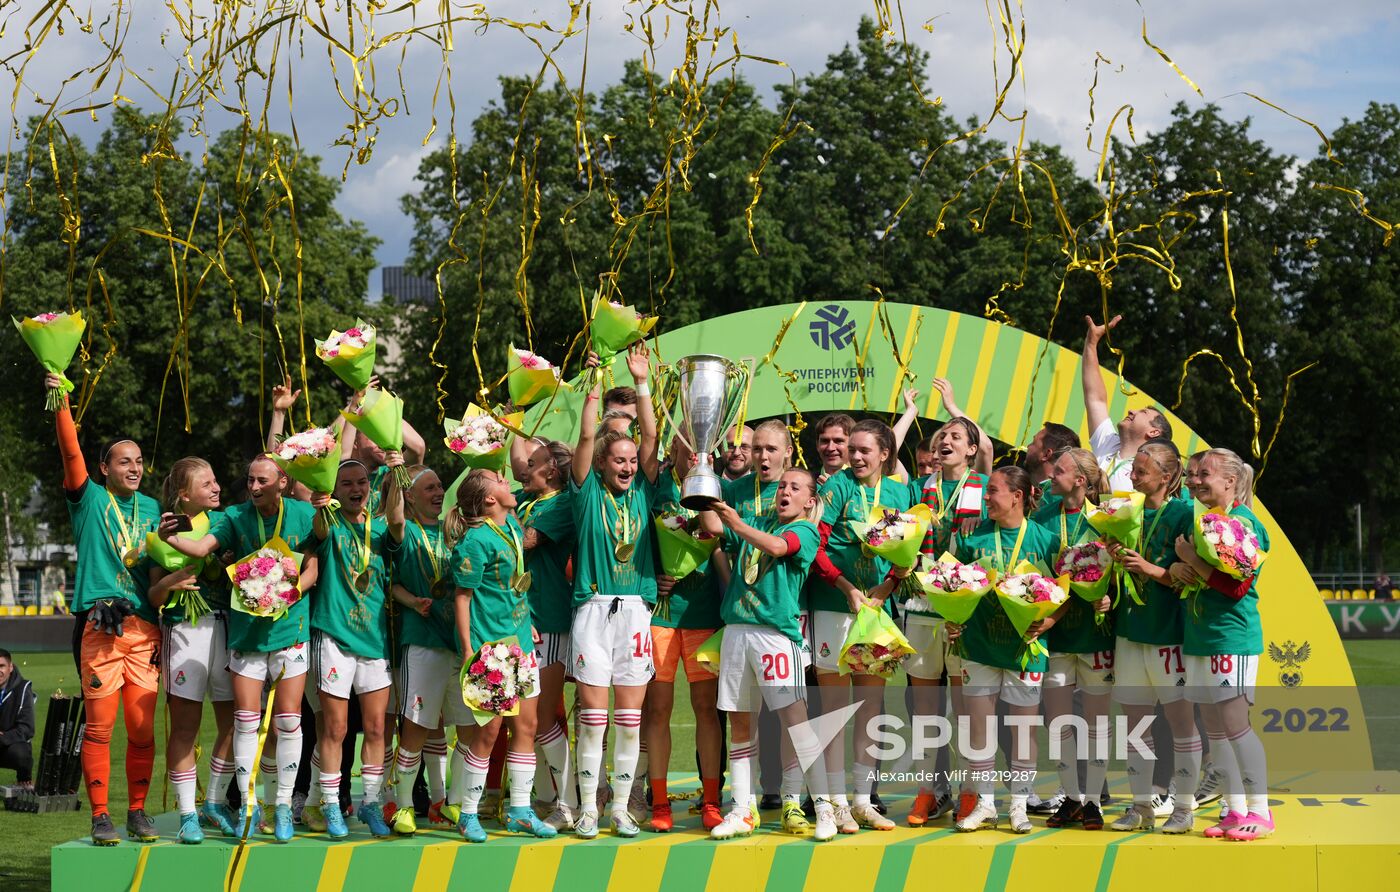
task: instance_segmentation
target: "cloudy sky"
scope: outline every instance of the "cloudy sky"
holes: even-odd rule
[[[1031,136],[1064,145],[1091,171],[1091,154],[1085,147],[1089,89],[1096,52],[1113,62],[1099,67],[1096,144],[1113,109],[1131,102],[1139,132],[1159,127],[1176,101],[1219,103],[1231,117],[1253,117],[1255,134],[1282,151],[1311,157],[1319,145],[1312,130],[1241,95],[1254,92],[1330,131],[1345,118],[1359,118],[1369,101],[1400,102],[1400,76],[1394,49],[1400,41],[1400,5],[1392,0],[1338,0],[1325,4],[1295,0],[1125,0],[1025,0],[1025,88],[1013,91],[1007,109],[1029,108]],[[441,54],[433,42],[409,40],[402,70],[410,107],[384,123],[370,162],[351,166],[339,206],[381,238],[379,263],[397,266],[407,254],[409,230],[397,199],[413,189],[418,160],[446,138],[446,96],[439,99],[437,132],[424,148]],[[978,0],[903,0],[908,36],[932,55],[926,93],[939,96],[958,119],[986,113],[994,96],[992,59],[999,40]],[[799,76],[821,69],[828,55],[853,40],[859,19],[876,8],[867,0],[723,0],[719,21],[736,32],[745,53],[784,60]],[[465,22],[455,27],[452,65],[459,134],[467,134],[474,113],[497,94],[497,75],[536,73],[542,56],[519,32],[496,23],[483,31]],[[304,148],[323,157],[326,170],[339,172],[346,150],[333,144],[350,117],[331,83],[324,40],[306,29],[302,57],[294,60],[295,119]],[[130,70],[121,92],[149,110],[157,107],[135,76],[166,89],[179,68],[184,39],[165,5],[142,0],[124,24],[123,61]],[[26,68],[16,111],[20,120],[54,97],[62,80],[106,56],[98,39],[69,21],[62,35],[52,30]],[[643,4],[595,0],[589,32],[588,84],[596,89],[616,79],[625,59],[637,57],[645,47],[625,26]],[[564,26],[569,14],[563,0],[487,0],[484,7],[492,16]],[[0,74],[0,95],[12,95],[16,70],[23,61],[25,13],[12,6],[0,45],[0,59],[11,58]],[[681,17],[671,15],[669,38],[657,13],[658,69],[667,70],[679,60]],[[110,98],[113,78],[89,97],[92,74],[65,86],[61,106],[71,108]],[[401,41],[374,55],[380,97],[393,96]],[[572,84],[577,84],[583,57],[582,35],[568,40],[554,57]],[[771,86],[790,77],[788,70],[746,61],[740,71],[771,96]],[[1149,36],[1203,89],[1199,98],[1141,39],[1144,12]],[[285,83],[278,82],[269,114],[274,128],[288,125]],[[409,12],[376,20],[379,37],[414,25]],[[74,114],[64,123],[89,140],[101,125]],[[437,20],[438,0],[421,0],[416,9],[418,25]],[[337,0],[324,0],[333,33],[347,33]],[[243,0],[256,10],[298,3]],[[337,53],[340,77],[350,91],[345,57]],[[1009,61],[1003,46],[996,57],[1003,77]],[[93,0],[96,24],[103,20],[104,0]],[[377,271],[369,283],[372,296],[381,291]],[[452,3],[459,16],[469,14],[467,4]],[[207,11],[214,3],[200,0],[193,7]],[[994,135],[1014,137],[1008,125]]]

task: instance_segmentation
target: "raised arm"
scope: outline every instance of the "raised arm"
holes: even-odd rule
[[[1086,334],[1082,353],[1081,374],[1082,392],[1090,431],[1096,430],[1108,417],[1107,391],[1102,379],[1098,354],[1099,341],[1120,322],[1122,318],[1119,314],[1103,325],[1096,324],[1091,317],[1085,316]]]
[[[89,479],[85,464],[78,441],[77,434],[69,403],[65,396],[62,407],[55,413],[58,444],[63,467],[63,486],[70,499],[77,499]],[[46,389],[58,388],[62,382],[58,375],[49,372],[45,378]]]
[[[176,515],[172,513],[164,513],[157,531],[161,540],[189,558],[201,559],[218,550],[220,541],[211,533],[196,540],[178,536],[176,526]]]
[[[403,443],[403,454],[405,463],[410,465],[422,463],[426,455],[426,442],[420,433],[405,419],[402,423]]]
[[[933,385],[940,393],[941,405],[950,418],[966,418],[976,426],[979,433],[978,452],[973,464],[974,470],[984,474],[990,474],[993,468],[994,456],[991,439],[972,417],[967,415],[957,404],[952,383],[947,378],[934,378]]]
[[[630,347],[627,358],[627,364],[634,380],[638,397],[638,418],[640,425],[640,441],[638,451],[639,467],[650,482],[655,483],[658,477],[660,466],[656,418],[649,386],[650,365],[649,352],[644,341],[639,341]]]
[[[395,543],[402,543],[405,535],[405,516],[403,490],[399,485],[391,480],[387,487],[383,502],[383,512],[389,532]],[[404,465],[404,456],[396,451],[389,451],[386,455],[386,466],[392,469]]]
[[[586,480],[591,471],[597,423],[596,410],[600,397],[601,375],[593,375],[594,381],[593,387],[586,396],[580,414],[579,436],[573,456],[572,474],[575,484],[581,486]],[[598,359],[596,354],[590,353],[586,365],[590,369],[598,368]]]
[[[272,392],[272,413],[264,449],[270,452],[275,450],[278,440],[284,432],[287,415],[300,395],[301,389],[293,391],[291,387],[292,383],[291,377],[287,376],[283,384],[274,385]]]
[[[542,445],[542,441],[536,438],[527,438],[516,435],[511,437],[509,450],[512,476],[519,483],[523,484],[528,474],[529,460],[533,452]]]
[[[918,415],[918,407],[916,401],[919,395],[919,390],[912,388],[907,388],[902,393],[905,409],[903,413],[897,420],[892,429],[895,437],[895,452],[898,453],[902,448],[908,432],[912,427]]]
[[[712,512],[724,526],[726,526],[742,539],[750,544],[757,550],[769,556],[780,558],[789,555],[794,549],[793,541],[783,536],[777,536],[757,530],[743,520],[732,506],[720,501],[712,505]]]

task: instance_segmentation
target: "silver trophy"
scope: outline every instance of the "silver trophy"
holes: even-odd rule
[[[682,484],[681,504],[691,510],[703,510],[722,498],[722,481],[714,470],[712,456],[737,418],[749,383],[750,373],[748,367],[717,355],[699,354],[685,357],[659,371],[660,391],[668,420],[675,432],[697,457],[697,463],[686,475]]]

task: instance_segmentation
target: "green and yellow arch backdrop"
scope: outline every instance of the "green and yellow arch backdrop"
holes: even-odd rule
[[[1015,327],[945,310],[911,305],[854,300],[763,307],[711,319],[659,335],[656,344],[663,361],[699,352],[719,354],[756,368],[747,413],[753,419],[788,414],[794,407],[809,415],[837,409],[900,413],[901,366],[908,368],[923,395],[922,416],[937,420],[944,416],[930,379],[943,376],[953,383],[962,408],[997,440],[1023,447],[1046,420],[1060,422],[1078,431],[1086,445],[1089,433],[1080,384],[1080,355]],[[1257,504],[1255,510],[1269,528],[1272,547],[1259,587],[1266,646],[1260,665],[1258,719],[1275,771],[1295,765],[1317,768],[1326,759],[1359,771],[1373,768],[1370,745],[1353,675],[1336,629],[1297,553],[1265,507]],[[525,427],[543,436],[572,441],[583,396],[577,389],[530,410]],[[1130,409],[1163,404],[1105,370],[1111,417],[1117,418]],[[1209,447],[1184,419],[1167,411],[1178,447],[1186,454]],[[779,333],[790,320],[791,324],[775,350]]]

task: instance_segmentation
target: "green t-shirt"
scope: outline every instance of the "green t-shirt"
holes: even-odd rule
[[[536,530],[540,538],[536,546],[526,552],[526,566],[533,577],[528,597],[535,629],[542,633],[568,633],[572,623],[572,591],[566,568],[574,549],[575,538],[571,494],[565,489],[548,497],[523,500],[518,504],[517,511],[523,528]]]
[[[973,470],[959,487],[960,478],[943,479],[937,474],[919,478],[910,484],[910,505],[925,504],[929,506],[934,519],[926,535],[921,551],[936,558],[953,549],[953,534],[964,517],[970,516],[974,510],[979,519],[985,519],[985,504],[983,496],[987,482],[986,476]]]
[[[387,659],[389,654],[390,565],[400,546],[389,533],[385,518],[369,517],[369,555],[365,555],[366,523],[349,521],[341,512],[332,513],[327,539],[319,542],[320,569],[312,606],[312,628],[334,639],[344,652],[366,659]],[[367,565],[370,580],[363,591],[357,589],[355,579]]]
[[[495,642],[514,636],[525,653],[533,652],[529,598],[513,590],[511,582],[517,568],[517,553],[507,537],[513,535],[518,543],[523,536],[523,531],[514,517],[508,517],[504,536],[487,524],[470,527],[452,553],[453,578],[457,589],[467,589],[472,592],[470,614],[470,647],[474,655],[486,642]]]
[[[397,611],[401,621],[399,643],[404,646],[412,645],[441,649],[455,649],[455,614],[453,602],[453,588],[449,566],[450,554],[442,541],[441,528],[438,524],[424,525],[410,521],[406,526],[404,540],[393,563],[392,572],[393,581],[401,585],[418,598],[432,598],[433,602],[427,618],[408,607]],[[434,585],[440,579],[442,584]]]
[[[761,554],[758,562],[759,576],[752,586],[745,582],[742,568],[751,558],[754,548],[729,529],[724,532],[725,547],[736,552],[735,568],[723,597],[721,616],[725,624],[751,624],[771,627],[795,643],[802,643],[799,615],[801,611],[800,597],[807,574],[820,546],[820,535],[815,525],[805,519],[782,525],[770,515],[758,519],[753,525],[758,530],[780,537],[789,531],[799,539],[799,550],[780,559]]]
[[[857,483],[854,474],[848,467],[831,476],[819,491],[825,505],[823,522],[832,526],[826,547],[827,556],[848,581],[863,590],[876,586],[883,580],[890,566],[883,558],[864,554],[860,539],[852,528],[852,522],[866,522],[872,510],[878,507],[901,511],[910,508],[910,485],[887,476],[873,486],[863,486]],[[846,596],[838,589],[813,575],[809,589],[811,609],[845,613],[850,612]]]
[[[1096,615],[1091,604],[1071,593],[1069,604],[1062,616],[1045,635],[1045,644],[1052,653],[1076,654],[1101,652],[1113,650],[1116,634],[1112,616],[1108,615],[1102,624],[1096,621]],[[1070,511],[1063,510],[1063,497],[1053,495],[1052,510],[1045,510],[1045,505],[1033,513],[1031,519],[1051,532],[1056,537],[1057,549],[1048,564],[1053,572],[1054,561],[1068,546],[1091,540],[1097,535],[1085,519],[1081,508]]]
[[[597,595],[643,598],[649,605],[655,605],[657,599],[655,540],[649,529],[657,487],[640,472],[635,475],[626,493],[613,497],[596,470],[591,470],[581,486],[570,479],[571,506],[577,540],[574,570],[573,603],[575,608]],[[635,549],[625,562],[618,560],[614,547],[624,539],[632,543]]]
[[[379,513],[381,507],[383,492],[383,481],[391,470],[387,465],[382,465],[368,473],[370,488],[365,510],[368,514],[373,515]]]
[[[710,569],[710,562],[706,561],[689,574],[676,582],[668,598],[659,600],[651,620],[652,625],[668,628],[693,629],[716,629],[721,625],[720,614],[721,593]],[[685,508],[680,504],[681,489],[670,469],[664,469],[658,479],[654,509],[656,516],[666,513],[692,517],[697,513]],[[652,536],[656,535],[654,523],[651,528]],[[658,551],[658,572],[660,564]]]
[[[967,538],[960,538],[955,556],[961,563],[977,563],[985,569],[1004,573],[1024,560],[1035,564],[1042,573],[1048,573],[1048,564],[1058,552],[1058,535],[1038,524],[1027,522],[1019,551],[1014,552],[1020,528],[1002,528],[990,520],[980,525]],[[1024,642],[1001,607],[993,590],[982,599],[973,616],[963,628],[961,639],[965,655],[975,662],[1017,671],[1022,669],[1020,659],[1025,648]],[[1046,667],[1046,659],[1040,655],[1029,662],[1024,671],[1043,672]]]
[[[231,651],[265,653],[308,642],[310,630],[310,602],[317,594],[309,591],[279,619],[257,617],[235,610],[229,611],[228,646]],[[211,521],[210,534],[217,539],[220,550],[230,550],[238,561],[260,548],[278,532],[278,517],[262,518],[250,501],[227,508]],[[315,511],[309,503],[283,498],[280,536],[294,552],[303,553],[314,546],[312,527]]]
[[[1120,598],[1116,613],[1116,633],[1129,641],[1160,646],[1180,645],[1183,641],[1183,603],[1179,592],[1154,580],[1140,581],[1137,589],[1144,603],[1139,605],[1126,595]],[[1145,509],[1143,527],[1145,540],[1139,552],[1145,559],[1159,566],[1169,566],[1177,560],[1174,546],[1178,535],[1190,536],[1194,510],[1190,503],[1169,497],[1160,509]]]
[[[722,489],[724,501],[736,510],[740,517],[747,523],[756,527],[759,517],[770,517],[773,513],[775,499],[779,481],[760,482],[756,494],[755,485],[758,480],[757,474],[751,473],[734,480],[724,480]],[[728,550],[730,544],[727,536],[723,546]]]
[[[1188,655],[1259,654],[1263,652],[1262,628],[1258,611],[1257,572],[1245,596],[1235,601],[1207,586],[1189,599],[1185,607],[1183,653]],[[1267,528],[1247,506],[1237,505],[1228,512],[1253,530],[1261,548],[1267,552],[1270,546]]]
[[[158,528],[161,511],[159,504],[153,499],[139,492],[127,497],[116,497],[107,488],[88,481],[75,494],[68,492],[67,503],[77,555],[72,610],[79,613],[103,599],[122,598],[134,604],[136,616],[153,623],[159,622],[156,610],[144,596],[149,587],[149,578],[138,557],[131,567],[124,565],[123,556],[132,547],[144,555],[146,534]]]

